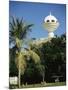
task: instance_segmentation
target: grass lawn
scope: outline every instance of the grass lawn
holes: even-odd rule
[[[66,85],[66,82],[59,82],[53,83],[49,83],[43,82],[45,83],[37,84],[32,84],[22,85],[21,88],[32,88],[43,87],[56,86],[62,86]],[[13,85],[9,87],[12,89],[13,88],[18,88],[18,86],[15,86]]]
[[[50,83],[45,83],[45,82],[41,84],[35,84],[27,85],[29,84],[25,85],[22,85],[21,89],[22,88],[31,88],[38,87],[42,87],[55,86],[62,86],[66,85],[66,82],[62,82]]]

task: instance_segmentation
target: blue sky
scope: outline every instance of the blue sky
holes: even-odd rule
[[[40,3],[25,2],[11,1],[10,2],[9,11],[9,15],[12,16],[16,17],[21,18],[23,17],[26,22],[30,24],[34,24],[34,26],[32,28],[32,32],[30,32],[29,37],[32,38],[41,38],[49,36],[48,35],[47,31],[46,30],[43,26],[43,21],[46,16],[50,14],[51,11],[52,15],[54,15],[58,20],[60,24],[59,28],[54,32],[54,34],[59,36],[64,33],[66,32],[66,6],[63,4],[54,4]]]

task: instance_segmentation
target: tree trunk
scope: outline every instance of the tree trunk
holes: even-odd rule
[[[21,87],[20,84],[20,78],[21,80],[20,75],[21,77],[20,73],[21,73],[19,68],[18,77],[18,81],[19,89]]]
[[[44,78],[45,76],[43,72],[43,74],[43,81],[44,83]]]

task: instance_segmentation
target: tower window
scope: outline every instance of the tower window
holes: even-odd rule
[[[49,22],[49,20],[46,21]]]
[[[54,22],[56,21],[52,20],[50,21]]]

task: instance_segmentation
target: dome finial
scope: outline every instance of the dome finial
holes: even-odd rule
[[[51,15],[51,10],[50,12],[50,17]]]

